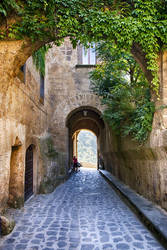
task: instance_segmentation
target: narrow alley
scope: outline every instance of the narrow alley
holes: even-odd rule
[[[14,231],[9,235],[2,238],[0,245],[0,250],[17,250],[21,249],[32,250],[74,250],[101,250],[105,249],[112,250],[133,250],[137,249],[154,250],[162,250],[164,249],[122,201],[108,183],[102,177],[97,170],[87,169],[82,168],[80,172],[73,174],[69,180],[57,187],[53,193],[45,195],[38,195],[32,198],[25,205],[23,209],[17,211],[15,215],[16,223]]]

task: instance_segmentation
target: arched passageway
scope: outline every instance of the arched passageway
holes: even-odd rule
[[[66,124],[69,130],[69,149],[68,147],[69,153],[69,167],[72,160],[73,155],[77,155],[77,139],[78,135],[81,130],[88,130],[92,132],[96,135],[97,139],[97,153],[98,157],[97,164],[97,168],[99,168],[99,158],[101,151],[101,139],[103,135],[105,129],[105,125],[103,120],[101,117],[101,112],[96,109],[92,107],[88,106],[83,106],[81,107],[76,109],[71,112],[68,116],[66,122]]]
[[[25,178],[24,195],[24,201],[25,201],[33,195],[33,145],[30,145],[26,151],[25,168]]]

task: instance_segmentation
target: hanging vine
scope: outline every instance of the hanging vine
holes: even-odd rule
[[[45,74],[45,56],[47,52],[50,47],[49,45],[45,45],[43,46],[38,50],[32,54],[33,62],[36,67],[37,70],[41,73],[44,78]]]
[[[134,43],[138,44],[144,54],[147,64],[147,69],[151,72],[152,78],[151,83],[151,87],[157,95],[159,89],[158,68],[157,61],[159,53],[162,49],[166,49],[167,41],[167,0],[156,0],[152,1],[148,0],[102,0],[104,1],[96,0],[39,0],[30,0],[26,1],[20,0],[3,0],[0,4],[0,40],[8,40],[29,38],[33,41],[55,41],[55,44],[59,45],[63,40],[63,38],[69,36],[74,46],[76,45],[79,40],[83,43],[94,41],[104,40],[109,41],[114,40],[117,44],[118,47],[130,50]]]

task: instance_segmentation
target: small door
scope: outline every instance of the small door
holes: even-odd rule
[[[32,197],[33,191],[33,145],[30,145],[27,150],[26,153],[25,171],[25,181],[24,194],[24,198],[25,202],[31,195]]]

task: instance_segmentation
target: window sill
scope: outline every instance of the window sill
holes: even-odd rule
[[[79,68],[95,68],[96,66],[96,64],[78,64],[74,67]]]

